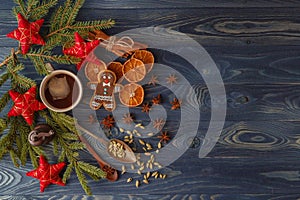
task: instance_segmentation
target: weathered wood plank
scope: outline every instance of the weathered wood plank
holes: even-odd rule
[[[79,20],[89,20],[103,18],[110,18],[115,19],[117,23],[114,29],[107,30],[109,34],[113,34],[130,29],[142,27],[159,26],[185,33],[204,46],[220,46],[224,47],[233,46],[241,46],[249,48],[259,46],[295,45],[299,43],[299,16],[296,14],[299,13],[299,8],[281,9],[283,8],[257,9],[247,9],[243,8],[238,12],[232,8],[224,9],[216,8],[210,9],[169,9],[153,10],[149,9],[133,10],[121,10],[117,9],[113,10],[94,10],[94,12],[90,12],[90,9],[82,9],[78,17]],[[15,18],[11,15],[9,10],[4,10],[0,15],[3,20],[0,23],[1,28],[0,33],[0,37],[1,41],[5,38],[5,34],[13,30],[16,26]],[[4,40],[1,46],[11,46],[15,44],[10,40]],[[167,33],[155,33],[158,34],[169,34]]]
[[[136,190],[134,183],[130,184],[126,183],[127,177],[133,177],[135,180],[141,177],[137,174],[131,174],[127,173],[121,176],[120,180],[116,182],[109,182],[102,180],[98,182],[89,179],[89,183],[92,188],[94,195],[112,195],[117,193],[120,195],[141,195],[145,194],[162,195],[178,194],[179,195],[208,193],[209,194],[214,194],[222,188],[222,194],[264,194],[264,195],[285,194],[294,195],[299,194],[299,170],[298,166],[300,161],[294,157],[282,156],[275,159],[271,157],[259,158],[216,158],[207,158],[201,159],[197,158],[197,151],[193,150],[189,150],[177,161],[168,167],[161,170],[164,173],[168,174],[168,178],[164,180],[160,180],[150,179],[151,183],[148,185],[143,185]],[[24,173],[32,169],[30,165],[17,169],[13,168],[11,162],[7,160],[5,163],[0,163],[1,187],[1,195],[38,195],[39,185],[38,180],[24,176]],[[65,187],[54,185],[50,185],[42,195],[51,195],[65,193],[69,193],[73,195],[82,195],[83,192],[75,175],[73,174]]]
[[[134,200],[167,200],[169,199],[176,200],[223,200],[227,199],[234,200],[253,200],[251,199],[260,200],[271,200],[275,199],[277,200],[296,199],[300,197],[300,194],[278,194],[274,195],[262,194],[225,194],[217,193],[215,194],[181,194],[159,195],[144,194],[140,195],[139,194],[135,195],[94,195],[90,196],[82,195],[73,195],[69,194],[65,195],[41,195],[19,196],[0,196],[1,199],[6,200],[11,199],[16,200],[39,199],[50,199],[63,200],[67,199],[78,200],[95,200],[93,199],[102,200],[108,200],[106,199],[115,200],[125,200],[129,199]]]
[[[260,7],[299,7],[299,2],[296,0],[285,1],[281,0],[257,0],[249,1],[245,0],[241,1],[237,0],[228,1],[224,0],[209,0],[211,1],[203,0],[194,1],[184,0],[161,0],[157,1],[153,0],[148,1],[128,0],[124,0],[116,4],[116,0],[105,0],[100,3],[96,0],[86,0],[84,6],[85,8],[100,9],[113,9],[117,8],[122,9],[153,9],[166,8],[170,9],[193,8],[211,8],[222,7],[226,8],[235,7],[248,7],[253,8]],[[0,9],[9,9],[15,5],[12,1],[10,2],[6,2]],[[64,2],[63,0],[60,0],[60,4]]]

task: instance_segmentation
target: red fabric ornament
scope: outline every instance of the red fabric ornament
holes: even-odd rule
[[[31,126],[33,122],[34,112],[40,110],[44,109],[47,107],[42,103],[35,99],[36,93],[36,86],[32,86],[28,91],[23,94],[21,94],[12,90],[9,91],[9,94],[14,102],[14,104],[12,108],[8,113],[8,117],[22,115],[27,123]]]
[[[69,55],[76,57],[81,58],[81,62],[77,64],[77,69],[79,70],[81,66],[82,62],[87,56],[95,47],[99,45],[99,40],[94,40],[90,42],[85,42],[81,36],[76,32],[75,33],[75,44],[71,47],[63,50],[64,54]]]
[[[39,162],[39,166],[37,169],[26,173],[27,176],[30,176],[36,178],[40,180],[40,191],[43,192],[46,187],[51,184],[55,184],[63,186],[65,186],[65,183],[63,183],[61,177],[60,179],[59,174],[65,166],[66,164],[63,162],[51,165],[49,164],[43,155],[41,155],[40,158]]]
[[[30,45],[35,44],[37,44],[44,45],[45,43],[41,36],[38,33],[44,21],[44,19],[41,19],[31,23],[29,22],[19,13],[18,16],[18,28],[11,32],[7,34],[7,37],[15,39],[20,41],[20,45],[22,50],[22,53],[25,54],[27,53],[30,47]]]

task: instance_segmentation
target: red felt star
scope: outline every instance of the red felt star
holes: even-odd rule
[[[82,62],[87,56],[95,47],[99,45],[99,40],[94,40],[90,42],[85,42],[81,36],[76,32],[75,33],[75,44],[71,47],[63,50],[64,54],[69,55],[76,57],[81,58],[81,62],[77,64],[77,69],[79,70],[81,66]]]
[[[36,88],[37,87],[33,86],[28,91],[23,94],[21,94],[12,90],[8,91],[11,97],[14,102],[14,104],[12,108],[9,112],[7,117],[22,115],[27,123],[32,126],[33,120],[34,112],[46,108],[46,106],[42,103],[36,100],[35,95],[36,97]]]
[[[31,23],[29,22],[19,13],[18,16],[18,28],[11,32],[7,34],[7,37],[9,37],[20,41],[20,45],[22,50],[22,53],[25,54],[27,53],[30,47],[30,45],[35,44],[37,44],[44,45],[45,43],[41,36],[38,33],[44,21],[44,19],[41,19]]]
[[[27,176],[30,176],[36,178],[40,180],[40,191],[43,192],[46,187],[51,184],[55,184],[63,186],[65,186],[65,183],[63,183],[61,177],[60,179],[59,174],[66,164],[63,162],[51,165],[49,164],[43,155],[41,155],[40,158],[39,162],[39,166],[37,169],[26,173]]]

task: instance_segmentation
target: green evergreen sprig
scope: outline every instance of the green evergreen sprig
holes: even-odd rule
[[[69,64],[76,64],[81,60],[71,56],[61,55],[56,51],[57,47],[62,48],[72,44],[74,39],[74,32],[77,32],[83,36],[87,35],[88,31],[95,30],[106,29],[114,26],[114,21],[110,19],[104,19],[92,21],[76,21],[77,15],[85,0],[66,0],[63,5],[58,4],[58,0],[14,0],[17,6],[13,8],[13,13],[17,20],[17,14],[20,13],[29,21],[34,21],[46,17],[50,20],[48,25],[43,25],[40,32],[45,42],[45,46],[32,45],[29,51],[24,56],[21,52],[20,47],[14,48],[0,65],[2,69],[0,76],[0,87],[5,87],[18,92],[23,93],[36,84],[34,80],[22,74],[22,70],[29,67],[35,70],[38,75],[47,75],[48,71],[46,67],[46,63]],[[87,183],[86,175],[96,180],[106,177],[106,173],[101,170],[100,168],[80,160],[80,151],[85,150],[85,146],[79,139],[79,134],[75,126],[76,120],[72,117],[63,113],[58,113],[48,110],[43,110],[35,113],[35,117],[43,120],[54,129],[56,133],[51,146],[58,162],[67,162],[67,166],[63,176],[63,181],[66,182],[73,172],[75,172],[82,187],[87,194],[91,194],[91,190]],[[0,98],[0,110],[1,114],[0,121],[0,160],[6,154],[10,156],[12,161],[16,167],[26,164],[29,158],[35,169],[38,165],[38,156],[47,154],[43,147],[32,146],[28,140],[28,135],[35,125],[29,126],[21,116],[11,117],[8,118],[3,112],[7,112],[8,106],[11,101],[9,93],[5,92]],[[34,67],[27,64],[21,62],[25,60],[30,61]],[[52,14],[48,16],[50,9]]]

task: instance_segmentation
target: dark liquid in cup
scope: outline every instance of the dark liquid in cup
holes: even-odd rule
[[[64,78],[65,75],[68,84],[70,88],[70,92],[66,98],[54,100],[49,91],[49,90],[48,86],[47,89],[45,91],[45,97],[48,103],[52,105],[53,107],[63,109],[72,106],[72,102],[76,100],[79,94],[79,87],[74,78],[66,74],[60,74],[55,76],[55,77],[60,78]],[[47,86],[48,84],[48,83],[51,79],[47,82]]]

